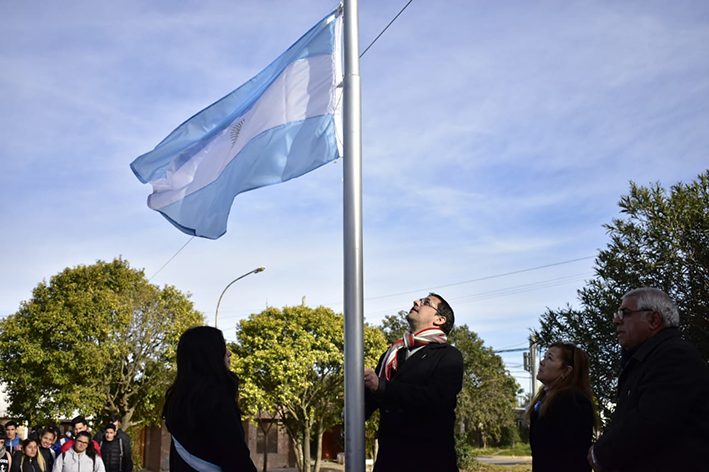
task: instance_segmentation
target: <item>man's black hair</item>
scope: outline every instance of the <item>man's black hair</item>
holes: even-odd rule
[[[115,425],[113,423],[109,422],[104,428],[104,430],[110,429],[114,429],[112,430],[117,431],[117,429]]]
[[[116,421],[121,422],[121,418],[119,415],[115,414],[111,414],[108,419],[108,421],[112,423]]]
[[[10,426],[15,426],[13,427],[18,428],[18,424],[15,421],[11,420],[4,424],[5,428],[6,428]]]
[[[72,428],[73,428],[79,423],[81,423],[85,425],[89,425],[88,424],[84,416],[79,415],[72,419],[71,424]]]
[[[439,300],[437,307],[437,311],[439,315],[444,317],[446,320],[443,325],[440,326],[442,330],[446,333],[446,335],[450,334],[455,322],[454,313],[451,307],[448,303],[443,297],[438,294],[430,292],[429,295],[435,297]]]

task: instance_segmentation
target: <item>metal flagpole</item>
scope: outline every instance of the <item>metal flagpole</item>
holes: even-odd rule
[[[345,471],[350,472],[365,472],[364,403],[364,359],[363,280],[361,152],[361,82],[359,67],[358,0],[344,0],[344,53],[345,61],[344,74],[343,131],[344,162],[343,169],[344,183],[343,187],[344,263],[345,371]]]

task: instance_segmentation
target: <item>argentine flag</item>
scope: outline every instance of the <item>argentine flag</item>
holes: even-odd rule
[[[342,76],[340,55],[342,12],[339,8],[324,18],[264,70],[237,89],[184,122],[151,151],[140,156],[131,163],[131,168],[140,181],[152,184],[153,192],[148,198],[148,206],[162,214],[174,225],[187,234],[216,240],[226,232],[227,220],[233,200],[239,193],[282,182],[298,177],[340,157],[342,144],[339,108]]]

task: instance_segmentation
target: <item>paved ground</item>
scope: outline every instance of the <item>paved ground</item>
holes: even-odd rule
[[[345,470],[345,466],[335,462],[325,461],[321,463],[320,472],[341,472]],[[296,472],[299,470],[296,468],[268,468],[269,472]]]
[[[479,462],[488,464],[505,465],[512,465],[523,464],[532,462],[532,456],[497,456],[479,456],[476,458]]]
[[[532,462],[532,456],[480,456],[476,458],[481,463],[500,465],[514,465],[530,463]],[[334,462],[327,461],[322,463],[320,470],[322,472],[341,472],[345,470],[345,466]],[[297,468],[269,468],[269,472],[297,472]]]

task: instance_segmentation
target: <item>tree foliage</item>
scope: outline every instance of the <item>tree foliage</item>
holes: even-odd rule
[[[132,269],[126,260],[119,258],[109,262],[99,261],[93,265],[68,268],[34,288],[31,300],[22,303],[19,310],[0,322],[0,380],[6,384],[10,415],[36,423],[73,416],[77,410],[88,416],[103,417],[112,413],[121,415],[124,428],[158,420],[165,390],[172,379],[176,346],[181,333],[189,327],[202,324],[205,320],[183,293],[171,286],[160,287],[148,283],[142,270]]]
[[[623,294],[634,288],[652,286],[665,290],[677,303],[681,317],[681,329],[685,338],[697,347],[704,359],[709,362],[709,309],[709,191],[709,170],[689,184],[677,183],[668,191],[658,183],[643,188],[631,182],[629,195],[623,196],[619,203],[623,216],[605,225],[610,239],[606,249],[600,251],[595,263],[595,276],[578,293],[582,309],[575,309],[568,305],[562,309],[546,311],[540,318],[541,328],[535,333],[541,345],[547,345],[558,340],[573,340],[588,351],[591,361],[591,380],[605,423],[609,419],[614,407],[620,352],[612,319]]]
[[[260,411],[266,411],[281,419],[293,442],[298,468],[302,471],[311,471],[311,438],[316,440],[314,471],[319,471],[323,432],[341,422],[342,407],[344,402],[344,317],[325,307],[311,308],[304,306],[271,308],[240,321],[236,329],[237,342],[231,346],[235,355],[231,358],[236,371],[241,378],[240,404],[247,414],[255,415]],[[387,345],[380,330],[365,326],[365,364],[372,367]]]
[[[463,355],[464,363],[463,387],[459,395],[456,414],[460,427],[460,431],[466,433],[477,432],[483,447],[488,446],[488,441],[500,442],[504,430],[515,428],[515,408],[517,404],[517,394],[520,388],[513,376],[507,371],[501,358],[489,347],[485,347],[482,339],[466,325],[454,328],[449,337],[449,342],[457,347]]]

